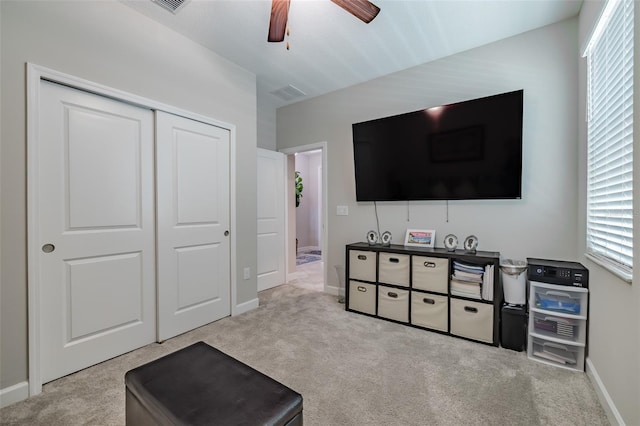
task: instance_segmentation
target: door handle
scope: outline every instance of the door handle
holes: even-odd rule
[[[229,235],[229,231],[227,229],[224,233],[224,236],[228,236]]]
[[[53,244],[49,243],[42,245],[42,251],[45,253],[50,253],[54,251],[55,250],[55,246]]]

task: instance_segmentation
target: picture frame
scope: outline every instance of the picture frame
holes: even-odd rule
[[[435,230],[409,229],[407,229],[404,242],[404,246],[418,247],[433,248],[435,245]]]

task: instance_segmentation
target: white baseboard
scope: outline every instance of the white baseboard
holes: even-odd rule
[[[260,299],[256,298],[249,301],[236,305],[234,309],[232,309],[232,316],[236,316],[250,311],[259,307],[259,300]]]
[[[625,422],[617,409],[606,388],[600,378],[592,362],[587,357],[586,362],[586,373],[594,386],[597,395],[611,424],[614,425],[625,426]]]
[[[286,276],[287,282],[287,283],[295,279],[302,277],[306,275],[302,272],[294,272],[290,273],[287,273],[287,278]]]
[[[7,388],[0,389],[0,408],[3,408],[14,403],[21,401],[28,398],[29,394],[29,389],[28,382],[24,381],[14,385]]]
[[[340,295],[339,294],[339,288],[336,286],[331,286],[325,285],[324,289],[324,293],[336,296]]]

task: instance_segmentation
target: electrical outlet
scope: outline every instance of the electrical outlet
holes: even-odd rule
[[[336,215],[339,216],[348,216],[349,212],[348,211],[348,206],[340,205],[338,205],[336,209]]]
[[[250,267],[245,267],[244,270],[244,280],[249,280],[251,274]]]

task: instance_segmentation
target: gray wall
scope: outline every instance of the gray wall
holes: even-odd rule
[[[276,109],[273,104],[262,96],[257,98],[257,146],[260,148],[276,151]]]
[[[640,425],[640,327],[640,280],[630,284],[621,280],[600,266],[588,260],[582,255],[586,249],[586,184],[586,156],[587,134],[585,118],[586,92],[586,59],[581,59],[580,64],[579,121],[580,170],[579,174],[580,190],[578,238],[579,245],[578,250],[581,261],[590,271],[590,289],[589,362],[592,368],[592,373],[604,386],[619,413],[609,413],[618,421],[622,420],[628,425]],[[634,102],[634,134],[640,135],[640,59],[640,3],[635,3],[635,28],[634,55],[635,63],[634,84],[635,97]],[[580,48],[586,45],[587,39],[605,2],[592,0],[584,3],[580,16]],[[634,211],[638,211],[640,204],[640,157],[640,150],[634,148]],[[640,227],[640,218],[634,214],[634,276],[640,271],[640,256],[638,256],[638,238]]]
[[[255,274],[257,264],[256,241],[256,168],[241,166],[256,162],[256,81],[254,75],[223,59],[197,44],[146,18],[119,2],[25,2],[1,1],[0,5],[1,25],[2,142],[1,147],[1,282],[0,390],[27,379],[27,274],[26,251],[26,102],[25,63],[30,62],[236,125],[237,133],[236,149],[237,163],[236,185],[238,197],[236,222],[237,252],[237,277],[243,277],[242,268],[251,266],[252,280],[238,280],[237,303],[253,300],[258,292]]]
[[[499,251],[509,258],[543,257],[565,259],[576,259],[577,174],[577,83],[578,65],[577,18],[468,51],[313,99],[278,109],[277,118],[278,149],[326,141],[328,154],[328,225],[329,229],[328,264],[344,264],[344,244],[364,240],[366,232],[376,226],[373,204],[355,201],[351,123],[513,90],[525,89],[524,132],[523,198],[519,200],[491,201],[449,201],[448,217],[445,201],[377,203],[381,230],[391,230],[394,243],[402,245],[406,228],[436,229],[436,245],[441,247],[444,234],[454,233],[462,240],[471,233],[479,237],[479,250]],[[348,205],[350,216],[334,216],[336,205]],[[336,285],[336,278],[329,274],[329,285]]]

